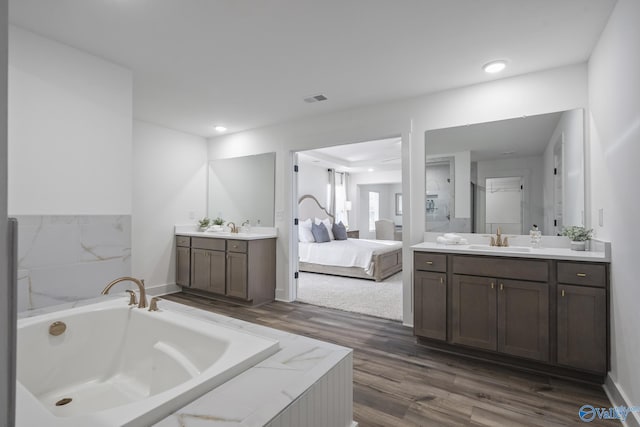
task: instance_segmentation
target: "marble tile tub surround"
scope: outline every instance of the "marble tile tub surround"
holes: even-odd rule
[[[479,253],[496,256],[504,256],[534,258],[562,259],[582,261],[611,262],[611,243],[600,239],[590,239],[588,251],[574,251],[570,249],[570,240],[563,236],[542,236],[540,249],[531,248],[531,252],[521,253],[474,250],[468,249],[470,245],[488,245],[491,235],[487,234],[465,233],[456,233],[468,241],[469,245],[444,245],[436,242],[437,237],[442,236],[442,233],[432,232],[425,232],[423,243],[412,245],[412,249],[420,251],[462,253],[479,254]],[[509,246],[531,247],[529,235],[520,235],[504,234],[503,237],[509,237]]]
[[[31,310],[95,297],[103,288],[105,284],[117,277],[131,275],[131,216],[125,215],[17,215],[18,225],[18,311]]]
[[[154,425],[161,427],[209,426],[213,427],[234,426],[270,426],[275,427],[295,425],[301,427],[316,425],[328,425],[340,427],[353,426],[352,349],[258,325],[165,300],[159,300],[159,308],[184,313],[202,320],[279,341],[281,351],[197,399]],[[125,306],[129,298],[118,294],[21,313],[19,319],[103,301],[104,298],[120,298]],[[311,392],[320,395],[314,405],[304,399]],[[288,423],[281,421],[292,411],[297,424]],[[312,419],[306,416],[312,406],[314,410]]]

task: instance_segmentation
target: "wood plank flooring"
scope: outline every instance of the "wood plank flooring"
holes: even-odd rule
[[[354,348],[354,419],[361,427],[380,426],[551,426],[584,425],[578,416],[579,407],[586,404],[596,407],[611,407],[610,403],[601,388],[517,371],[480,361],[476,361],[428,349],[416,343],[411,330],[398,322],[299,303],[274,302],[255,308],[238,306],[182,293],[162,297],[169,300],[251,322],[341,345]],[[616,421],[601,421],[596,419],[590,425],[617,425]]]

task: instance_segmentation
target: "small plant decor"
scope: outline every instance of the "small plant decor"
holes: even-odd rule
[[[201,218],[203,219],[198,220],[198,225],[201,229],[205,229],[209,227],[211,224],[211,219],[207,217]]]
[[[225,220],[220,217],[218,217],[213,220],[213,225],[221,226],[224,225]]]
[[[591,239],[593,231],[593,229],[588,229],[588,231],[585,227],[579,226],[567,226],[562,230],[562,235],[569,237],[571,241],[586,241]]]

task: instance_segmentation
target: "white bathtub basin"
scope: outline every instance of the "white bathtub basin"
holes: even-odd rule
[[[515,252],[526,253],[531,252],[531,248],[527,247],[514,246],[510,246],[504,247],[505,246],[497,247],[499,246],[481,245],[469,245],[468,249],[476,250],[480,250],[500,252]]]
[[[150,312],[145,309],[129,308],[124,298],[20,320],[18,324],[17,368],[17,426],[147,426],[167,416],[188,403],[278,351],[278,342],[168,311]],[[66,323],[66,331],[58,336],[49,335],[49,326],[54,320]]]

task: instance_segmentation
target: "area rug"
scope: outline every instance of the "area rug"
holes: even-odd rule
[[[332,308],[395,320],[402,320],[402,272],[398,273],[381,282],[320,274],[300,272],[298,283],[298,301],[320,306]]]

